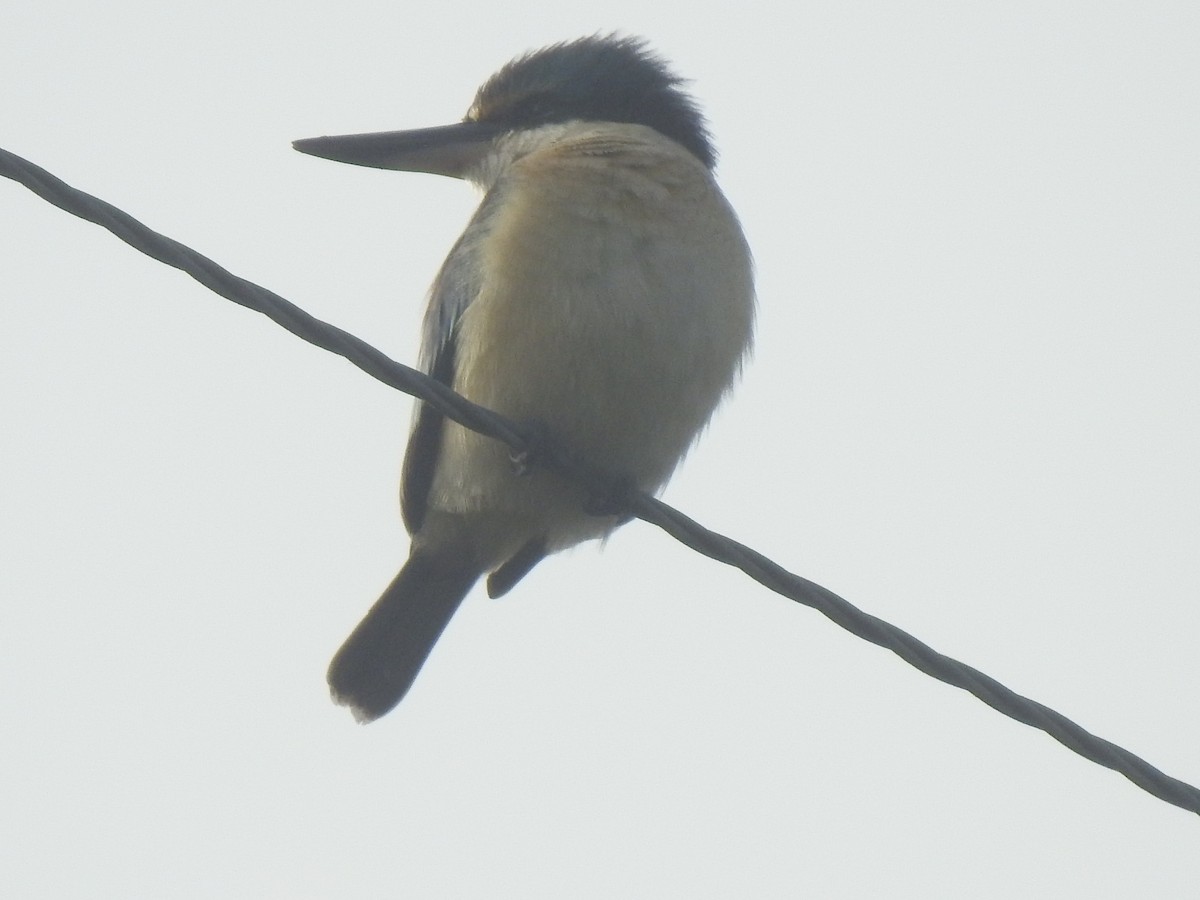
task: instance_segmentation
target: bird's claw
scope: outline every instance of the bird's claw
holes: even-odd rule
[[[520,450],[511,450],[509,456],[515,474],[521,477],[528,476],[537,465],[542,457],[549,438],[549,433],[544,423],[538,420],[529,420],[522,423],[521,432],[522,436],[525,440],[525,447]]]
[[[606,478],[590,485],[583,504],[584,513],[598,517],[609,517],[620,516],[622,521],[628,520],[628,497],[637,488],[632,478],[626,475]]]

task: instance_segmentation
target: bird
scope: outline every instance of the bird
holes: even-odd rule
[[[752,346],[756,306],[751,254],[738,218],[714,179],[716,155],[705,118],[679,75],[640,37],[601,33],[529,51],[507,63],[481,85],[463,120],[421,129],[307,138],[292,143],[302,153],[362,166],[441,175],[471,182],[483,199],[432,282],[418,357],[423,371],[463,396],[517,422],[530,423],[571,457],[640,491],[659,493],[739,376]],[[465,429],[420,401],[416,407],[401,473],[401,514],[412,543],[402,569],[333,657],[327,677],[332,697],[365,724],[400,704],[465,596],[485,574],[489,596],[503,596],[548,555],[609,534],[625,521],[619,511],[596,504],[582,485],[537,466],[522,466],[502,443]]]

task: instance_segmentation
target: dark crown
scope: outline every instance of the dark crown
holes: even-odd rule
[[[479,89],[467,119],[516,129],[577,120],[643,124],[682,145],[711,169],[717,158],[703,117],[692,98],[680,88],[684,80],[673,74],[662,59],[650,51],[643,40],[631,37],[593,36],[556,44],[528,53],[506,64]]]

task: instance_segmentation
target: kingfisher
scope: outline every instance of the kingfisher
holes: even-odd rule
[[[751,255],[737,218],[714,178],[715,152],[704,117],[679,76],[641,38],[597,34],[531,51],[507,63],[483,84],[462,121],[432,128],[312,138],[293,142],[302,153],[363,166],[442,175],[469,181],[482,192],[482,201],[438,272],[429,294],[419,358],[422,370],[470,400],[516,421],[532,423],[572,457],[648,494],[660,491],[737,378],[752,344],[755,304]],[[504,595],[549,554],[610,534],[624,520],[610,509],[597,512],[584,487],[548,470],[516,466],[507,447],[448,420],[430,406],[418,402],[402,468],[401,511],[412,545],[401,571],[335,654],[327,674],[332,696],[363,722],[374,721],[401,702],[464,597],[483,576],[490,596]]]

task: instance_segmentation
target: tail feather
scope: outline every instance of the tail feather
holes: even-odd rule
[[[439,637],[463,599],[480,575],[470,567],[415,553],[334,656],[327,677],[334,701],[349,707],[360,722],[370,722],[394,708],[408,691]]]

